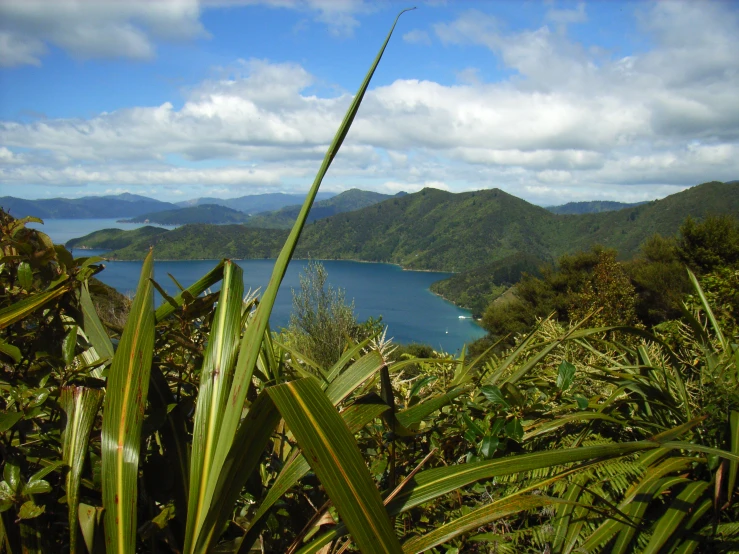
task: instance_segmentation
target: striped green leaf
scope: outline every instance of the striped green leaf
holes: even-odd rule
[[[441,526],[425,535],[412,538],[403,544],[403,552],[407,554],[417,554],[444,543],[460,535],[483,526],[500,519],[527,510],[563,502],[560,500],[542,495],[517,495],[513,497],[507,497],[470,512],[447,524]]]
[[[36,294],[15,303],[1,310],[0,311],[0,330],[26,317],[55,299],[66,293],[71,286],[65,285],[47,292]]]
[[[407,511],[417,506],[483,479],[491,479],[495,477],[583,461],[620,457],[637,452],[650,450],[661,447],[659,443],[651,441],[633,442],[574,448],[512,456],[500,459],[437,468],[421,471],[405,485],[404,490],[388,504],[387,511],[391,516]],[[343,535],[347,531],[339,525],[337,528],[322,535],[298,551],[298,554],[308,554],[316,552],[331,541]]]
[[[651,539],[643,551],[643,554],[654,554],[660,552],[663,546],[670,540],[689,513],[688,507],[694,506],[698,506],[700,498],[708,488],[710,484],[708,482],[699,481],[688,484],[675,498],[666,512],[656,523],[653,530]]]
[[[245,554],[256,539],[261,529],[260,523],[263,517],[274,504],[303,477],[310,471],[310,465],[303,455],[296,449],[295,455],[291,455],[260,505],[258,510],[250,522],[248,532],[238,552]],[[386,403],[376,395],[372,394],[356,402],[340,413],[345,424],[352,434],[356,434],[366,425],[389,409]]]
[[[83,316],[83,328],[86,336],[91,344],[94,348],[99,357],[112,359],[114,352],[113,346],[98,316],[89,292],[89,282],[83,282],[79,292],[80,305]]]
[[[141,427],[147,399],[150,370],[153,354],[154,332],[153,289],[151,282],[153,274],[153,256],[150,251],[143,263],[140,280],[131,310],[109,372],[104,408],[101,440],[102,462],[103,500],[105,511],[105,524],[107,553],[127,554],[135,551],[137,523],[137,484]]]
[[[191,552],[211,502],[216,480],[210,478],[221,470],[213,466],[215,452],[219,442],[219,432],[223,418],[228,410],[227,399],[239,343],[243,289],[243,273],[240,267],[228,260],[223,267],[223,282],[204,358],[194,421],[189,484],[187,522],[185,540],[185,552]]]
[[[74,553],[82,550],[78,545],[79,534],[78,525],[78,514],[80,499],[80,483],[91,432],[94,421],[104,397],[104,391],[82,387],[65,387],[61,389],[60,403],[67,416],[67,421],[63,439],[63,460],[68,467],[66,478],[66,491],[68,510],[70,537],[70,552]]]
[[[363,552],[402,552],[379,493],[366,467],[353,435],[346,426],[334,407],[326,398],[314,378],[307,378],[266,389],[294,435],[300,447],[350,532],[354,541]]]

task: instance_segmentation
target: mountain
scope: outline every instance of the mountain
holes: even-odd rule
[[[558,215],[497,189],[455,194],[434,189],[392,198],[365,208],[314,221],[306,226],[295,253],[296,257],[327,259],[352,259],[398,263],[407,268],[459,272],[473,270],[520,252],[545,262],[552,262],[561,255],[589,248],[596,243],[616,248],[624,258],[633,256],[645,239],[654,234],[674,235],[688,214],[699,218],[709,214],[739,214],[739,183],[711,182],[691,188],[663,199],[624,210],[578,215]],[[155,236],[157,258],[167,259],[249,257],[256,251],[270,258],[277,255],[283,231],[245,228],[239,225],[213,226],[201,225],[195,234],[190,225]],[[113,254],[122,259],[143,258],[153,240],[135,242]],[[279,245],[268,253],[268,244]],[[197,248],[187,244],[194,240]]]
[[[393,197],[390,195],[356,189],[351,189],[330,198],[314,203],[308,217],[308,222],[359,209],[376,204]],[[280,228],[287,229],[291,228],[297,218],[302,205],[298,204],[285,207],[279,210],[252,216],[246,223],[249,227],[266,228]]]
[[[131,219],[121,221],[127,223],[149,223],[165,225],[181,225],[197,223],[210,223],[214,224],[233,223],[242,223],[250,218],[242,212],[216,204],[203,204],[197,206],[167,210],[144,214]]]
[[[553,213],[563,215],[572,214],[599,213],[609,211],[615,211],[638,206],[647,202],[631,203],[626,203],[611,201],[591,201],[587,202],[572,202],[562,205],[546,207],[547,210]]]
[[[287,206],[302,204],[306,194],[268,193],[265,194],[249,195],[236,198],[225,199],[210,197],[204,197],[177,203],[178,207],[191,207],[206,204],[213,204],[223,206],[249,214],[255,214],[270,211],[275,211]],[[319,192],[316,197],[316,201],[328,199],[336,195],[335,193],[327,192]]]
[[[432,283],[431,291],[460,306],[471,310],[475,316],[480,316],[491,301],[502,294],[511,286],[519,281],[524,272],[535,276],[540,276],[539,268],[544,264],[542,260],[529,254],[519,252],[496,261],[468,271],[458,273],[449,278]]]
[[[68,249],[101,249],[112,250],[125,248],[140,241],[151,241],[153,237],[167,232],[167,230],[159,227],[148,226],[128,231],[113,228],[100,230],[84,237],[69,240],[65,245]]]
[[[0,198],[0,207],[16,218],[31,216],[39,217],[43,219],[87,219],[135,217],[146,213],[176,208],[174,204],[128,193],[118,195],[98,196],[91,196],[74,199],[58,198],[49,199],[29,200],[7,196]]]

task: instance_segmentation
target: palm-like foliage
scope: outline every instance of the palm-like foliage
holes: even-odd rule
[[[327,368],[274,339],[267,324],[275,298],[320,183],[346,135],[389,38],[389,35],[338,131],[281,254],[261,301],[243,300],[242,270],[228,260],[172,298],[153,280],[152,253],[144,263],[134,305],[116,348],[98,317],[88,291],[88,280],[99,268],[93,259],[72,260],[66,251],[8,217],[3,220],[3,276],[7,286],[0,318],[4,411],[1,417],[3,480],[0,484],[1,543],[7,552],[38,552],[67,546],[73,551],[244,552],[265,541],[273,551],[316,552],[330,544],[370,552],[420,552],[450,541],[496,541],[501,548],[546,545],[555,551],[640,548],[684,552],[735,533],[730,514],[739,460],[739,415],[732,409],[739,357],[703,302],[710,329],[688,314],[704,365],[688,364],[662,340],[639,329],[607,327],[584,329],[584,322],[564,330],[546,321],[503,358],[488,362],[446,357],[390,363],[382,340],[349,344],[335,364]],[[728,432],[701,433],[696,415],[705,412],[701,403],[716,388],[724,388],[723,403],[708,416],[714,428],[725,411]],[[404,370],[422,371],[403,384]],[[155,311],[154,289],[165,298]],[[220,292],[205,292],[220,281]]]

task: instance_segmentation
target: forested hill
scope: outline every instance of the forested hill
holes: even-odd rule
[[[356,189],[350,189],[328,199],[315,202],[308,216],[308,222],[359,209],[376,204],[392,197],[391,195]],[[251,227],[285,229],[291,228],[297,218],[302,205],[287,206],[277,211],[263,213],[248,218],[246,224]],[[398,196],[405,195],[400,192]]]
[[[497,189],[455,194],[433,189],[390,199],[366,208],[315,221],[307,225],[297,249],[296,256],[329,259],[353,259],[399,263],[407,268],[457,271],[469,270],[519,252],[547,261],[598,244],[617,248],[624,257],[634,255],[644,239],[656,233],[673,235],[688,215],[700,217],[710,214],[739,214],[739,184],[711,182],[631,209],[583,215],[557,215]],[[248,229],[243,226],[203,226],[195,230],[188,226],[157,235],[155,254],[160,259],[274,257],[278,254],[280,239],[286,233],[273,230]],[[120,258],[131,259],[144,258],[151,241],[135,241],[126,248],[112,253]]]
[[[124,220],[124,222],[135,223],[151,223],[165,225],[180,225],[198,223],[212,223],[216,224],[227,223],[241,223],[249,219],[248,215],[242,212],[216,204],[202,204],[195,206],[147,213],[128,220]]]
[[[627,208],[636,207],[646,202],[632,203],[626,203],[611,201],[589,201],[587,202],[572,202],[562,205],[545,207],[547,210],[553,213],[562,215],[569,214],[574,214],[597,213],[609,211],[615,211]]]

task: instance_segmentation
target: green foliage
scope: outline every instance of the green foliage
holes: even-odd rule
[[[524,273],[534,276],[540,276],[539,269],[543,262],[535,257],[521,253],[517,253],[506,257],[491,264],[487,264],[475,269],[457,274],[447,279],[435,282],[431,286],[431,291],[460,306],[470,309],[475,317],[480,317],[489,304],[511,286],[520,281]]]
[[[710,271],[719,266],[739,264],[739,220],[728,216],[709,216],[703,222],[699,222],[689,216],[680,228],[680,237],[678,243],[679,254],[686,264],[700,272]]]
[[[570,215],[590,213],[598,213],[610,211],[615,211],[635,207],[643,204],[646,202],[632,203],[626,203],[610,201],[590,201],[588,202],[571,202],[563,205],[555,206],[550,206],[546,208],[549,212],[562,215]]]
[[[616,261],[616,254],[612,251],[601,251],[598,262],[593,268],[591,278],[585,282],[580,292],[573,295],[572,304],[569,311],[571,320],[579,320],[593,314],[589,323],[594,326],[615,325],[633,325],[636,321],[635,307],[636,303],[635,290],[622,264]]]
[[[79,238],[72,239],[67,242],[65,246],[70,249],[102,249],[109,250],[122,249],[134,244],[141,242],[145,244],[151,244],[155,237],[164,234],[167,230],[162,228],[151,226],[148,226],[128,231],[123,231],[119,229],[105,229],[94,232]]]
[[[360,341],[365,338],[357,335],[358,325],[354,310],[353,302],[347,306],[343,290],[334,288],[327,282],[328,274],[323,264],[317,261],[310,261],[300,276],[300,291],[293,290],[293,307],[287,331],[290,343],[297,351],[303,353],[322,367],[331,367],[340,359],[347,341]]]

